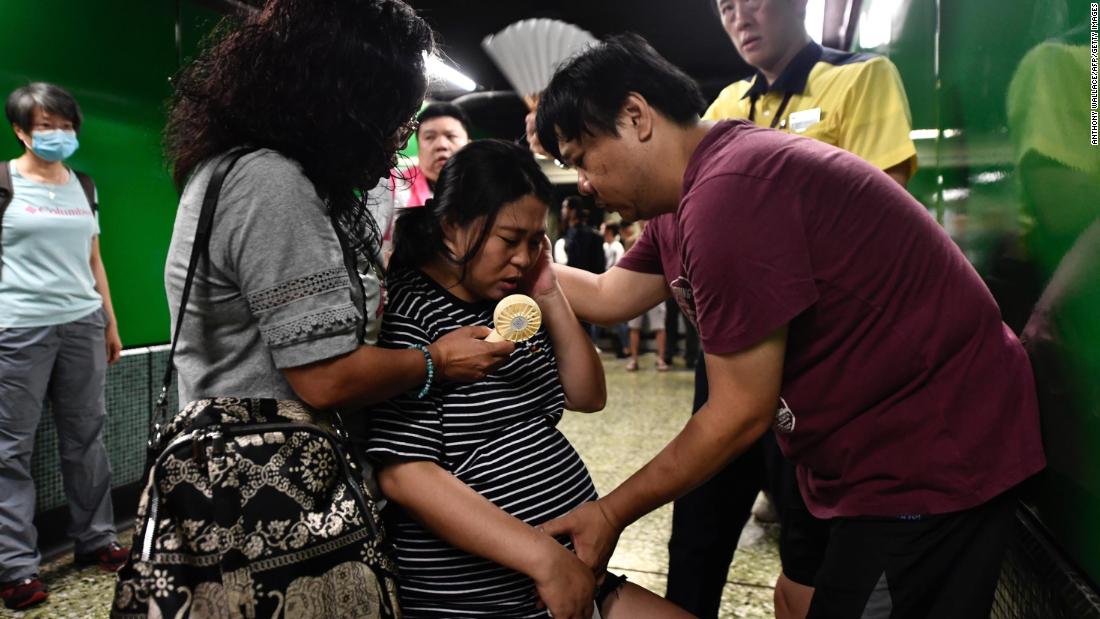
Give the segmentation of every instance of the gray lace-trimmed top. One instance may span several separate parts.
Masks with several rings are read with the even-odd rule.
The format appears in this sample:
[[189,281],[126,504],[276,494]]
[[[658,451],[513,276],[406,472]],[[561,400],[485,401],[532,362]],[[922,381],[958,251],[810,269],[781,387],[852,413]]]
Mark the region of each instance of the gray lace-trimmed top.
[[[362,299],[345,266],[342,250],[326,208],[297,163],[266,148],[241,157],[224,182],[214,220],[208,260],[199,263],[180,336],[176,356],[180,404],[205,397],[222,396],[298,399],[279,369],[298,366],[346,354],[359,346],[358,329],[366,306],[369,318],[365,341],[374,342],[380,317],[381,283],[372,273],[360,274],[366,299]],[[200,209],[211,170],[206,164],[196,172],[186,186],[177,213],[165,271],[165,282],[173,329]]]

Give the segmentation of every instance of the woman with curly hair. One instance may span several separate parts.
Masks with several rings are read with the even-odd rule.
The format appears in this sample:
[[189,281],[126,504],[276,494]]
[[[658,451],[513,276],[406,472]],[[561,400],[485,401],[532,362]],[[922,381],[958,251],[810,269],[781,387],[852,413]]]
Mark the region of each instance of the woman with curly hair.
[[[372,346],[381,315],[382,276],[379,264],[379,234],[368,205],[368,193],[395,164],[396,154],[416,128],[409,122],[425,95],[424,54],[433,51],[432,31],[405,3],[394,0],[270,0],[255,19],[224,37],[181,74],[167,129],[167,145],[176,181],[183,189],[164,276],[174,321],[202,200],[211,171],[207,162],[238,146],[256,149],[242,157],[227,175],[218,204],[206,263],[200,263],[181,332],[176,359],[181,403],[212,395],[295,399],[319,409],[360,407],[422,386],[429,377],[425,353],[416,349],[390,350]],[[489,329],[473,326],[427,345],[436,379],[467,381],[481,379],[511,353],[512,345],[482,342]]]
[[[399,617],[399,610],[389,604],[393,569],[366,490],[333,444],[343,433],[329,432],[332,408],[343,411],[345,421],[371,423],[363,407],[441,381],[478,381],[505,361],[515,346],[482,341],[490,329],[471,326],[418,346],[397,350],[374,347],[384,296],[378,228],[368,205],[369,191],[393,168],[396,156],[416,127],[410,121],[426,94],[425,56],[433,51],[433,33],[408,5],[397,0],[268,0],[263,9],[216,41],[180,74],[167,128],[167,149],[181,193],[164,279],[175,328],[179,400],[187,406],[162,430],[170,439],[151,471],[139,510],[142,554],[132,556],[116,590],[115,616],[148,616],[247,607],[249,616],[286,616]],[[189,428],[225,439],[233,422],[245,426],[258,443],[237,437],[216,449],[180,429]],[[201,216],[209,183],[223,176],[210,225]],[[193,250],[197,259],[189,294],[184,292]],[[191,446],[177,459],[176,442]],[[196,229],[209,230],[209,239],[197,238]],[[205,464],[223,456],[215,472]]]

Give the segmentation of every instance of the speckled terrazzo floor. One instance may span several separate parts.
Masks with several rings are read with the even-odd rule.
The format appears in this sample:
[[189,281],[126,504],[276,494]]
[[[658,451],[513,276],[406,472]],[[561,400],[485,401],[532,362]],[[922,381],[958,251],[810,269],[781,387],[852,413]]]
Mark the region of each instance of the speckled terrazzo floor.
[[[682,369],[660,374],[654,370],[655,356],[647,355],[642,358],[640,372],[629,373],[624,370],[625,362],[604,355],[609,394],[608,407],[602,412],[592,415],[568,413],[560,426],[574,444],[589,467],[600,493],[608,492],[654,455],[680,428],[689,414],[693,385],[692,372]],[[741,544],[729,573],[720,615],[723,619],[772,617],[772,589],[779,567],[775,528],[750,524],[742,535]],[[51,597],[45,605],[18,614],[0,607],[0,618],[82,619],[107,617],[114,586],[114,575],[101,572],[95,568],[76,569],[67,555],[43,566],[41,573],[51,590]],[[671,506],[656,511],[629,528],[623,535],[610,564],[613,570],[626,574],[632,581],[663,595],[666,583],[667,544],[671,523]]]
[[[14,612],[0,606],[0,618],[69,619],[106,619],[109,615],[109,607],[113,594],[116,579],[115,574],[102,571],[95,567],[80,568],[73,564],[71,554],[67,553],[40,566],[40,575],[50,589],[50,597],[46,603],[22,612]],[[133,530],[120,531],[120,544],[129,545]]]

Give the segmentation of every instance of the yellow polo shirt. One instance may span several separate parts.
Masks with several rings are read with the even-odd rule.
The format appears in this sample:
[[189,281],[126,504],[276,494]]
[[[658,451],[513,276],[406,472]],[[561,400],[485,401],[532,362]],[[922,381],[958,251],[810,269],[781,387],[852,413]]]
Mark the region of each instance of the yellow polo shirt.
[[810,42],[791,62],[774,84],[769,85],[762,74],[733,83],[722,91],[704,115],[707,120],[746,118],[761,126],[771,127],[816,139],[851,152],[883,170],[909,162],[908,177],[912,177],[917,168],[916,149],[910,137],[911,119],[907,98],[899,74],[890,60],[882,56],[833,50]]
[[1090,49],[1083,45],[1070,45],[1054,41],[1042,43],[1030,50],[1020,62],[1009,85],[1006,102],[1009,132],[1015,148],[1018,166],[1032,152],[1060,163],[1069,168],[1100,178],[1100,149],[1090,145],[1090,95],[1089,91]]

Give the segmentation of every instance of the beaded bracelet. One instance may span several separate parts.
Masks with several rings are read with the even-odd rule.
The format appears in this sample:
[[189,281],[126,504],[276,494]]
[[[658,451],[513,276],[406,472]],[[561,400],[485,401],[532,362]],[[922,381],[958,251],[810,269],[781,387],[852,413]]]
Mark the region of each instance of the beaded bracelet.
[[410,347],[422,352],[426,361],[426,379],[424,385],[417,395],[417,399],[422,399],[427,396],[429,392],[434,379],[434,364],[430,353],[427,347],[419,344],[415,344]]

